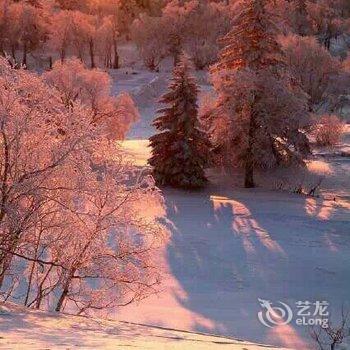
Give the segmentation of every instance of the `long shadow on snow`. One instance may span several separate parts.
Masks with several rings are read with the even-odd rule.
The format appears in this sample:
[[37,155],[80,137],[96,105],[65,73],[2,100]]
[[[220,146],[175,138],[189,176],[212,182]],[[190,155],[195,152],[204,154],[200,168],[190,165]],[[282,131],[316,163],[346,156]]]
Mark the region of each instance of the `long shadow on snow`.
[[[299,336],[307,339],[308,327],[297,327],[293,322],[287,334],[272,331],[259,323],[256,315],[261,309],[257,298],[266,299],[276,303],[280,300],[286,302],[296,311],[295,301],[307,301],[326,300],[330,302],[335,314],[340,304],[348,300],[350,265],[349,220],[333,219],[331,215],[325,220],[309,213],[307,200],[300,196],[281,193],[243,190],[226,190],[210,189],[203,192],[186,193],[172,190],[165,190],[168,219],[172,221],[175,227],[168,250],[168,260],[172,273],[179,282],[186,293],[188,297],[177,300],[186,308],[215,322],[215,329],[207,329],[198,324],[196,330],[232,335],[255,341],[265,341],[279,345],[295,345]],[[316,214],[324,209],[322,200],[316,200],[313,209]]]

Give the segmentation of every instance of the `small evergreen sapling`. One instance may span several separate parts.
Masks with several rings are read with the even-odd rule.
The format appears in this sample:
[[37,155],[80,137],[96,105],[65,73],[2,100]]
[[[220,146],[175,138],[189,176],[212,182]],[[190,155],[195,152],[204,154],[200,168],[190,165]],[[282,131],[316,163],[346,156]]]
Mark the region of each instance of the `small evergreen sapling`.
[[182,55],[181,59],[174,69],[172,81],[169,87],[169,91],[162,96],[160,103],[167,105],[157,112],[161,115],[155,119],[153,123],[159,133],[150,138],[150,145],[152,148],[152,156],[148,163],[153,167],[153,175],[158,185],[169,185],[174,187],[189,188],[198,188],[204,186],[207,181],[205,174],[205,168],[208,162],[209,146],[209,142],[205,133],[201,130],[198,118],[198,111],[197,100],[198,88],[194,78],[190,74],[191,64],[186,56]]

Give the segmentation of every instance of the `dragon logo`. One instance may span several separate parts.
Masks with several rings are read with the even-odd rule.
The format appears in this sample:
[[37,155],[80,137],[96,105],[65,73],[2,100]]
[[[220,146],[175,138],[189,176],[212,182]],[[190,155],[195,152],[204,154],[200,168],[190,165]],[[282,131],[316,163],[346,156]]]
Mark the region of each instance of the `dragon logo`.
[[271,302],[267,300],[262,299],[258,299],[259,302],[263,310],[258,313],[258,318],[261,323],[265,326],[269,328],[273,328],[274,326],[285,325],[289,324],[293,317],[293,313],[290,307],[286,304],[280,301],[278,302],[279,306],[273,306]]

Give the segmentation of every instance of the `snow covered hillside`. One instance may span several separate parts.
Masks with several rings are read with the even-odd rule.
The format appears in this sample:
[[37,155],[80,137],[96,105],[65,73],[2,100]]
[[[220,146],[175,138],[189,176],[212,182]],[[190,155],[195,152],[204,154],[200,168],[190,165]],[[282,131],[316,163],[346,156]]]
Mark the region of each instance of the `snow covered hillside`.
[[19,349],[31,350],[78,349],[90,350],[129,349],[174,349],[214,350],[224,348],[230,350],[247,350],[278,349],[276,348],[247,342],[237,339],[166,329],[131,323],[97,319],[87,318],[47,312],[33,311],[8,303],[0,306],[0,349],[14,350]]

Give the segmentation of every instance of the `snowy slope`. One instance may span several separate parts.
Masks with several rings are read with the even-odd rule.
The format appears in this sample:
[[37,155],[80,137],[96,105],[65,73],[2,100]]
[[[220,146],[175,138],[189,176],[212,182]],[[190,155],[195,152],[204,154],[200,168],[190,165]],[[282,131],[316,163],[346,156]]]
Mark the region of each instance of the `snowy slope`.
[[143,325],[106,320],[88,318],[52,313],[29,310],[10,303],[0,305],[0,349],[17,350],[41,350],[68,349],[101,350],[130,349],[170,349],[214,350],[223,348],[229,350],[250,350],[275,349],[277,348],[245,342],[241,340],[174,330],[151,327]]

